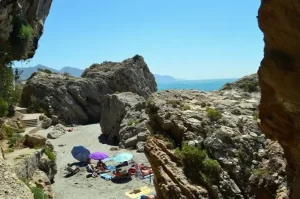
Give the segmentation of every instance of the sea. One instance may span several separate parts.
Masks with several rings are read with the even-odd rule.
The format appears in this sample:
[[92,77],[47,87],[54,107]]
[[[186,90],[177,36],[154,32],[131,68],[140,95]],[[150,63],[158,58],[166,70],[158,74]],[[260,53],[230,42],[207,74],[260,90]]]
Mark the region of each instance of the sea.
[[235,81],[239,78],[229,78],[227,79],[220,79],[200,80],[181,80],[169,82],[157,82],[158,87],[158,91],[177,89],[182,90],[190,90],[192,89],[204,91],[212,91],[221,89],[226,83],[230,83]]

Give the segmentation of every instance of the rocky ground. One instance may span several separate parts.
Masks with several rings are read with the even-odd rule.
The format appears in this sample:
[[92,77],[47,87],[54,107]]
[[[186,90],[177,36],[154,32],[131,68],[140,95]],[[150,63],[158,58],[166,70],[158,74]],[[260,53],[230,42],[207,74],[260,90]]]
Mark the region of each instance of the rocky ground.
[[[99,177],[97,178],[87,177],[88,175],[84,166],[79,173],[69,178],[65,177],[66,171],[64,170],[68,163],[73,163],[77,161],[72,157],[71,152],[74,145],[82,145],[88,148],[91,152],[100,151],[107,152],[110,156],[122,152],[131,152],[134,156],[134,160],[139,163],[148,163],[147,159],[143,153],[137,153],[134,151],[123,150],[113,151],[109,150],[112,146],[105,144],[101,144],[98,139],[101,131],[99,124],[94,125],[78,126],[73,128],[73,132],[68,132],[56,139],[51,139],[50,141],[53,145],[57,154],[57,162],[58,172],[54,180],[55,181],[52,187],[56,199],[71,199],[76,198],[80,199],[91,198],[124,199],[129,198],[125,196],[125,192],[134,190],[143,186],[151,187],[154,191],[153,184],[148,181],[143,181],[133,178],[133,180],[125,183],[116,183],[104,180]],[[45,137],[46,136],[53,131],[53,127],[46,130],[39,131],[38,134]]]
[[[171,90],[152,94],[145,104],[145,99],[138,100],[138,95],[130,93],[113,94],[108,97],[100,124],[107,136],[115,137],[121,147],[135,147],[142,152],[145,141],[150,134],[160,135],[147,141],[145,152],[152,166],[156,171],[157,181],[156,188],[162,198],[167,198],[171,192],[175,194],[174,185],[179,186],[179,181],[193,182],[185,167],[194,165],[182,165],[174,153],[174,148],[180,151],[183,144],[193,147],[205,152],[207,162],[212,162],[219,166],[217,180],[210,183],[209,179],[191,183],[190,195],[185,193],[186,188],[178,189],[177,196],[184,196],[188,198],[197,198],[207,196],[214,198],[253,198],[257,197],[274,198],[277,191],[285,189],[286,185],[285,163],[282,149],[277,142],[272,142],[265,137],[258,128],[258,106],[260,98],[257,75],[250,75],[234,83],[225,85],[221,90],[212,92],[203,92],[195,90]],[[197,184],[202,187],[200,193],[192,190],[198,190],[191,184]],[[200,174],[208,178],[213,170]],[[165,139],[166,146],[158,140]],[[111,107],[112,103],[116,107]]]

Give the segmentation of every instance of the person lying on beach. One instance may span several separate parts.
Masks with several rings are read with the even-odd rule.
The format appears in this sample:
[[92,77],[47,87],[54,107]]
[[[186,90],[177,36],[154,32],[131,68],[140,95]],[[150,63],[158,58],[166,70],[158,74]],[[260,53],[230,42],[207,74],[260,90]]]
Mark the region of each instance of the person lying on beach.
[[128,166],[128,162],[127,161],[123,161],[125,162],[120,163],[114,167],[119,168],[124,166]]

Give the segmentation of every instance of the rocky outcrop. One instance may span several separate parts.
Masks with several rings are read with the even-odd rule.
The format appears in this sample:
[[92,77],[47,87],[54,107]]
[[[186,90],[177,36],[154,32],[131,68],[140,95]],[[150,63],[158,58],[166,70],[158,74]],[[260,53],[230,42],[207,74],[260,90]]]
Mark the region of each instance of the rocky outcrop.
[[279,142],[283,148],[288,165],[289,181],[294,187],[291,193],[291,198],[300,198],[300,128],[299,124],[300,118],[299,111],[300,107],[299,88],[299,62],[298,53],[300,49],[299,40],[300,35],[299,28],[299,24],[297,21],[299,14],[300,2],[293,0],[288,1],[270,0],[268,1],[262,1],[259,9],[258,16],[259,27],[264,34],[264,40],[265,44],[264,53],[264,57],[261,63],[258,73],[261,90],[261,100],[259,108],[259,117],[261,121],[261,129],[269,137]]
[[55,115],[63,122],[67,124],[85,124],[98,122],[101,117],[102,104],[102,100],[105,95],[126,91],[135,93],[147,98],[151,93],[156,91],[157,87],[154,77],[148,68],[142,57],[138,55],[119,63],[111,62],[105,62],[101,64],[94,64],[83,73],[82,78],[75,78],[60,74],[38,72],[32,75],[32,76],[27,82],[23,89],[22,98],[22,105],[30,109],[37,110],[43,109],[47,114],[48,116]]
[[209,198],[209,195],[206,189],[200,186],[192,185],[184,174],[182,168],[178,167],[175,161],[173,160],[177,160],[172,151],[170,151],[164,142],[154,138],[149,138],[145,147],[145,153],[152,167],[155,176],[154,181],[157,197],[161,199],[166,198],[171,198],[192,199],[196,199],[203,198],[201,199]]
[[44,23],[49,13],[50,8],[53,0],[26,0],[16,1],[6,0],[2,0],[0,3],[0,31],[1,29],[0,38],[0,60],[4,61],[4,63],[15,60],[24,60],[33,57],[35,51],[38,47],[38,43],[39,39],[43,33]]
[[52,139],[56,139],[65,134],[66,131],[64,126],[60,124],[58,124],[54,127],[53,127],[52,131],[47,134],[47,138]]
[[221,90],[241,90],[245,92],[256,92],[260,91],[259,85],[258,82],[258,75],[256,74],[250,74],[252,75],[245,76],[238,80],[234,82],[225,84],[222,88]]
[[33,199],[33,196],[29,188],[25,183],[18,179],[18,178],[9,165],[5,163],[3,157],[2,150],[0,150],[0,198],[7,199],[13,198],[26,199]]
[[[104,98],[103,102],[102,111],[102,116],[100,122],[101,129],[103,134],[108,136],[108,139],[115,140],[122,147],[136,147],[137,143],[139,143],[139,145],[143,145],[147,138],[150,133],[147,127],[148,117],[145,112],[146,104],[146,100],[142,97],[137,94],[129,92],[124,92],[124,93],[108,95]],[[141,149],[138,151],[142,152],[141,147],[138,147]]]
[[83,78],[93,78],[91,79],[98,78],[103,79],[107,84],[110,89],[116,92],[132,92],[137,94],[146,98],[152,94],[152,93],[157,91],[157,85],[154,76],[150,71],[142,56],[137,55],[132,58],[127,59],[122,62],[105,62],[101,64],[94,64],[84,71],[82,75]]

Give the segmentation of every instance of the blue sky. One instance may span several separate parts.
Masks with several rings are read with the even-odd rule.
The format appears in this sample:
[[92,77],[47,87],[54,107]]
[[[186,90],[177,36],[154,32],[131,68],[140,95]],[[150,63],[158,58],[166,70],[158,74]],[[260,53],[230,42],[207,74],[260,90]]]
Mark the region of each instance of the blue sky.
[[82,68],[88,67],[93,63],[100,63],[104,61],[120,61],[138,54],[142,55],[153,73],[171,75],[178,78],[193,79],[203,79],[240,77],[257,71],[263,54],[263,36],[257,25],[257,11],[261,0],[248,1],[234,0],[221,1],[187,0],[111,0],[107,1],[101,0],[54,0],[50,13],[46,21],[43,35],[39,43],[39,47],[34,58],[27,64],[17,62],[15,66],[29,67],[41,64],[58,69],[67,66]]

